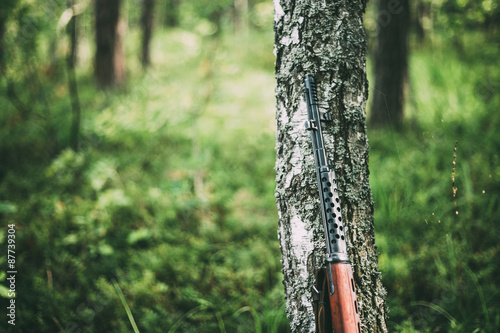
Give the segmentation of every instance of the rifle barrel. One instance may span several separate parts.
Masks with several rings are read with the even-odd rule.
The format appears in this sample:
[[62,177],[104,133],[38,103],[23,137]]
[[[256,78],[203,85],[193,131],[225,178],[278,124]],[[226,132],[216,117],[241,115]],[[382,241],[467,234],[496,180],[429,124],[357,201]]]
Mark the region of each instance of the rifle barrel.
[[304,93],[307,106],[308,118],[305,129],[310,130],[316,168],[316,174],[321,205],[321,212],[325,235],[326,249],[325,264],[327,273],[326,275],[329,294],[329,305],[332,321],[331,325],[335,333],[341,332],[350,333],[361,333],[361,328],[358,305],[352,271],[347,252],[347,246],[344,232],[345,230],[341,212],[341,201],[338,193],[337,182],[334,169],[328,165],[321,126],[321,120],[332,119],[328,116],[323,116],[319,110],[316,86],[314,78],[310,73],[305,75],[305,89]]

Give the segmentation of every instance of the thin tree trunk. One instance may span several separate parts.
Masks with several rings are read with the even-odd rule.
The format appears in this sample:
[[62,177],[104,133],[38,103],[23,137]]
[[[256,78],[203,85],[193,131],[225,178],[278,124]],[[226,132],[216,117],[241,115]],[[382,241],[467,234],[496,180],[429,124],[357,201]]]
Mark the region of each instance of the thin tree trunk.
[[105,88],[113,87],[123,83],[125,79],[125,62],[122,41],[124,33],[124,28],[120,23],[119,15],[121,0],[95,0],[95,20],[96,48],[94,68],[94,75],[99,86]]
[[71,67],[75,67],[77,60],[78,34],[77,13],[75,13],[74,4],[75,6],[75,0],[68,0],[67,3],[68,7],[72,9],[73,15],[71,19],[68,23],[67,30],[70,40],[70,49],[68,59],[70,63]]
[[374,240],[373,204],[368,175],[368,147],[365,123],[366,119],[365,110],[368,84],[365,67],[366,42],[362,19],[365,3],[349,1],[312,2],[303,0],[274,0],[275,7],[276,97],[277,109],[276,164],[277,180],[276,195],[279,217],[279,227],[278,234],[281,248],[287,312],[292,332],[315,332],[315,327],[312,300],[312,289],[315,273],[324,263],[325,245],[310,136],[303,124],[307,118],[306,107],[303,97],[303,81],[305,73],[313,73],[317,83],[320,109],[332,111],[333,123],[322,126],[329,163],[336,171],[341,199],[350,256],[355,280],[363,332],[387,332],[385,294],[377,264],[377,256]]
[[0,77],[5,74],[6,64],[6,39],[7,25],[8,19],[12,17],[12,13],[18,4],[18,1],[14,0],[2,0],[2,5],[0,5]]
[[234,0],[234,6],[233,19],[235,31],[244,34],[248,33],[248,19],[249,5],[248,0]]
[[153,19],[153,12],[155,3],[154,0],[143,0],[142,9],[141,23],[142,29],[142,43],[141,62],[144,69],[149,66],[151,62],[150,55],[150,43],[152,35]]
[[7,10],[3,9],[5,10],[0,10],[0,77],[4,75],[5,69],[5,37],[7,18],[8,20],[7,14]]
[[373,100],[370,111],[370,125],[375,127],[390,126],[395,129],[401,129],[403,121],[403,112],[405,96],[404,96],[408,73],[408,32],[410,23],[409,14],[409,5],[408,0],[379,0],[378,17],[377,47],[375,55],[375,86],[373,96]]
[[166,0],[165,5],[165,11],[164,26],[169,27],[175,27],[179,25],[179,9],[181,0]]
[[[77,17],[73,10],[73,16],[68,24],[68,32],[70,39],[70,51],[67,56],[67,65],[68,85],[70,94],[72,109],[72,121],[70,129],[70,143],[71,147],[74,151],[78,151],[79,141],[79,132],[80,128],[81,112],[78,94],[77,84],[75,72],[75,68],[77,44]],[[68,5],[72,8],[74,8],[74,0],[69,0]]]
[[421,0],[418,0],[416,4],[416,8],[414,17],[416,36],[417,34],[417,40],[421,45],[425,39],[426,32],[425,30],[423,21],[425,17],[426,8],[426,4]]

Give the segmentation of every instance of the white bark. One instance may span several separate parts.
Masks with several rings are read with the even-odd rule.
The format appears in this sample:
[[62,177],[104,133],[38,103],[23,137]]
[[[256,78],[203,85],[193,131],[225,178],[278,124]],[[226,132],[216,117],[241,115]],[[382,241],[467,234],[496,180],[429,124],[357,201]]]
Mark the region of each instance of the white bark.
[[368,147],[365,124],[365,110],[367,95],[367,83],[365,65],[365,53],[366,43],[362,23],[364,3],[347,1],[335,1],[275,0],[275,29],[277,128],[276,146],[277,158],[276,164],[277,180],[276,195],[279,217],[279,232],[287,307],[287,314],[290,320],[292,332],[314,332],[314,319],[311,289],[314,282],[314,272],[323,264],[325,247],[310,136],[303,126],[307,116],[303,93],[303,81],[305,73],[314,73],[318,86],[320,109],[332,111],[334,120],[332,124],[323,125],[325,144],[330,163],[335,169],[338,178],[349,253],[357,286],[363,332],[387,332],[386,319],[385,293],[377,266],[377,256],[374,243],[373,214],[373,204],[368,179]]

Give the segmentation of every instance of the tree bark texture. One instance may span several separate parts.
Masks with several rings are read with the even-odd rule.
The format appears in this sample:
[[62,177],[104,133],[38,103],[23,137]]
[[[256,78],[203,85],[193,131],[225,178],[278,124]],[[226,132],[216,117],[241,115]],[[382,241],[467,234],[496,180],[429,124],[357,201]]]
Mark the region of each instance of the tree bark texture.
[[141,61],[143,68],[145,68],[150,65],[151,61],[150,56],[150,43],[152,35],[153,21],[153,12],[155,4],[154,0],[143,0],[142,5],[142,14],[141,18],[142,34],[142,44]]
[[119,14],[120,10],[121,0],[95,0],[95,22],[96,44],[94,71],[95,77],[99,86],[105,88],[116,86],[122,84],[125,79],[125,61],[122,40],[125,28],[123,24],[120,24],[120,18]]
[[372,103],[370,111],[370,125],[375,127],[390,126],[396,129],[401,129],[403,121],[404,96],[408,73],[408,34],[410,23],[408,0],[378,0],[377,37],[377,46],[375,56],[375,84]]
[[377,264],[377,256],[374,239],[373,202],[369,185],[368,154],[369,150],[366,133],[366,116],[365,111],[368,87],[365,62],[366,42],[362,19],[366,2],[356,1],[274,0],[275,10],[276,97],[277,108],[276,165],[277,178],[276,197],[279,216],[278,236],[280,241],[286,298],[287,302],[286,311],[291,324],[292,332],[314,332],[315,328],[311,289],[314,283],[314,274],[324,263],[325,243],[315,171],[315,166],[310,135],[304,128],[304,123],[307,119],[306,105],[303,96],[303,82],[305,73],[312,73],[317,83],[320,110],[332,112],[333,122],[322,125],[326,149],[330,165],[335,168],[342,205],[343,219],[346,223],[346,236],[356,287],[363,332],[387,332],[385,294]]

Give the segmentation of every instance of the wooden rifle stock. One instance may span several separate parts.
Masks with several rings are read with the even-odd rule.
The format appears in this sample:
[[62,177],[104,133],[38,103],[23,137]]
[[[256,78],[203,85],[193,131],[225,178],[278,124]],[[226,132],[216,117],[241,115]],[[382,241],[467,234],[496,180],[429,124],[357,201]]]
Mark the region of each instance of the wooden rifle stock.
[[316,172],[326,244],[326,254],[325,265],[317,274],[315,287],[313,291],[313,298],[316,302],[316,332],[321,333],[325,332],[344,333],[361,333],[361,326],[353,276],[347,253],[347,247],[344,232],[344,226],[341,211],[340,199],[337,188],[335,172],[328,164],[323,142],[321,126],[321,121],[331,121],[331,114],[319,112],[316,88],[313,76],[306,73],[305,80],[305,97],[309,119],[305,124],[306,129],[311,132],[311,136],[316,167]]
[[360,333],[361,329],[356,295],[351,267],[349,263],[335,263],[330,265],[332,272],[333,283],[335,287],[335,290],[333,294],[329,290],[329,300],[332,319],[333,332],[337,333],[338,332]]

